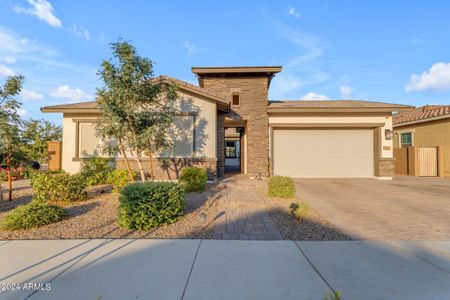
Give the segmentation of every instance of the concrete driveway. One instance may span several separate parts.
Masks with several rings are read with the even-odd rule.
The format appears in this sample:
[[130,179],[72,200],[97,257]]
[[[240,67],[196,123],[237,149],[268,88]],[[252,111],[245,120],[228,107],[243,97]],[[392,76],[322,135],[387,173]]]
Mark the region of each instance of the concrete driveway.
[[181,240],[131,240],[38,240],[0,241],[0,299],[159,299],[177,300],[184,299],[302,299],[323,300],[326,293],[331,290],[340,290],[344,299],[448,299],[450,292],[450,242],[403,242],[332,241],[328,242]]
[[354,239],[377,239],[426,240],[450,240],[450,180],[438,178],[397,177],[390,181],[371,179],[305,179],[297,180],[297,196],[308,203],[322,215],[344,232]]

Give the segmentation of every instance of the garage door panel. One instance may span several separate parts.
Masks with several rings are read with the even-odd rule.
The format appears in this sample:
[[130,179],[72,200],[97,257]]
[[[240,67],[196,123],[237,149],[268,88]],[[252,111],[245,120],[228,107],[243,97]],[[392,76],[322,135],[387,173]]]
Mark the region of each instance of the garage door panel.
[[274,129],[274,174],[289,176],[296,178],[345,178],[372,177],[374,173],[373,162],[373,130],[339,129]]

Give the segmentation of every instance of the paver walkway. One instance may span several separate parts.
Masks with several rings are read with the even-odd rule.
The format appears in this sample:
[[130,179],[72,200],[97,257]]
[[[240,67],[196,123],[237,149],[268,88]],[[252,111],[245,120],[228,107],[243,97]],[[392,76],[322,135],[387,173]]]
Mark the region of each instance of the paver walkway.
[[243,177],[233,176],[222,181],[218,187],[222,189],[218,198],[218,203],[220,210],[219,216],[215,221],[215,229],[213,239],[252,240],[278,240],[283,238],[276,226],[272,219],[266,210],[266,205],[259,189],[262,187],[261,182],[247,179]]

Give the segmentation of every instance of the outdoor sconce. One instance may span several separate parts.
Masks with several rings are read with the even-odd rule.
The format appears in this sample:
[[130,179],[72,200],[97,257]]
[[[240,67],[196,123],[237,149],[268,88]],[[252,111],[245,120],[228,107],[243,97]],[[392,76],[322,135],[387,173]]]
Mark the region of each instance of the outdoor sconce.
[[388,140],[392,140],[393,136],[393,131],[390,129],[385,129],[385,139]]

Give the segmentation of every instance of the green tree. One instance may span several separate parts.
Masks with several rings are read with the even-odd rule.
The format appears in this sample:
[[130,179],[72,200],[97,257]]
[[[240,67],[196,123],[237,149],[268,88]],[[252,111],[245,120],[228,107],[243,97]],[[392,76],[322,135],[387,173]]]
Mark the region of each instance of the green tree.
[[[17,76],[11,76],[7,78],[4,84],[0,89],[0,153],[4,153],[2,163],[6,163],[8,168],[8,191],[9,189],[8,198],[12,201],[11,163],[11,158],[15,151],[17,151],[20,143],[20,131],[21,119],[17,111],[21,108],[21,103],[14,99],[14,96],[18,95],[22,89],[24,77],[19,75]],[[2,194],[0,191],[0,200],[2,200]]]
[[113,54],[113,59],[103,61],[99,74],[104,84],[97,92],[103,115],[99,120],[96,126],[97,135],[103,139],[113,139],[116,143],[117,150],[121,152],[127,163],[129,174],[131,179],[131,171],[127,154],[129,152],[138,165],[141,181],[145,181],[145,174],[143,169],[142,158],[143,154],[149,155],[151,161],[153,154],[165,149],[171,145],[167,138],[167,132],[171,124],[176,111],[174,103],[177,97],[177,87],[169,81],[155,79],[153,75],[153,64],[151,60],[138,55],[134,46],[120,38],[118,42],[110,44]]
[[42,119],[42,120],[31,119],[28,121],[24,122],[22,134],[22,140],[21,149],[22,151],[28,159],[38,161],[41,163],[46,163],[48,156],[48,149],[47,142],[61,140],[62,136],[62,127],[55,125],[48,121]]

